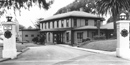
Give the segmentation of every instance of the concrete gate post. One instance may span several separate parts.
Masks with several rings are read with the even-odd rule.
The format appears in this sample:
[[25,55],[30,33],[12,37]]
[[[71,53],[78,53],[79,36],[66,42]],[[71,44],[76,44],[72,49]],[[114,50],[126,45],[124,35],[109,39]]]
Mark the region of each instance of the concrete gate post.
[[130,59],[130,50],[129,37],[129,28],[130,24],[129,26],[130,22],[129,20],[120,20],[122,21],[118,21],[117,24],[117,44],[116,55],[119,57],[127,59]]
[[17,57],[17,53],[16,44],[16,22],[13,22],[10,20],[6,22],[2,22],[3,27],[4,31],[4,37],[3,44],[2,57],[5,58],[9,58],[13,59],[13,58]]

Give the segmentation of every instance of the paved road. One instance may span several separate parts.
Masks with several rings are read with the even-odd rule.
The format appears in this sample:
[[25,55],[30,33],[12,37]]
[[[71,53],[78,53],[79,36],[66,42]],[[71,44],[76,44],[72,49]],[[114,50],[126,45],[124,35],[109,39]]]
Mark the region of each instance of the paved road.
[[58,46],[49,45],[47,46],[34,47],[30,47],[30,48],[31,49],[26,52],[22,54],[18,57],[18,59],[13,60],[1,63],[0,64],[1,65],[44,65],[42,64],[46,65],[50,65],[57,62],[66,60],[76,57],[81,56],[86,54],[86,52],[85,51],[81,51],[79,50],[66,48]]
[[0,63],[0,65],[130,65],[130,61],[121,59],[119,58],[117,58],[114,56],[101,54],[89,52],[75,49],[61,46],[48,45],[48,46],[32,47],[29,48],[31,49],[27,51],[19,56],[17,59],[13,60],[7,61]]

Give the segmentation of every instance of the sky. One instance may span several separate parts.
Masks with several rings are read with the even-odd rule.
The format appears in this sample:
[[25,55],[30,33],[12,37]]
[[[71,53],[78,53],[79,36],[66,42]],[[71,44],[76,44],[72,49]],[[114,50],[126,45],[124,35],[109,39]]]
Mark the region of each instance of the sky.
[[[61,8],[66,6],[74,1],[75,0],[54,0],[54,3],[50,6],[49,10],[40,9],[38,6],[34,6],[31,8],[30,9],[30,10],[21,9],[20,17],[19,15],[19,11],[16,11],[17,16],[16,14],[17,17],[16,18],[18,21],[20,25],[21,24],[27,28],[30,26],[34,28],[35,28],[34,24],[35,24],[37,19],[42,18],[47,18],[51,16],[53,16],[53,14],[54,14]],[[1,19],[3,21],[4,20],[5,22],[6,18],[6,17],[3,16]],[[15,17],[15,15],[14,14],[9,14],[13,16],[13,17]],[[13,11],[14,10],[10,11],[12,13]],[[15,18],[13,18],[14,20]]]
[[39,9],[38,6],[34,6],[34,7],[29,10],[31,11],[25,10],[23,9],[21,13],[21,14],[22,15],[17,17],[20,24],[24,25],[26,28],[30,26],[35,27],[34,25],[37,19],[40,18],[47,18],[51,16],[53,16],[53,14],[54,14],[61,8],[73,2],[75,0],[54,0],[54,2],[51,6],[49,10]]

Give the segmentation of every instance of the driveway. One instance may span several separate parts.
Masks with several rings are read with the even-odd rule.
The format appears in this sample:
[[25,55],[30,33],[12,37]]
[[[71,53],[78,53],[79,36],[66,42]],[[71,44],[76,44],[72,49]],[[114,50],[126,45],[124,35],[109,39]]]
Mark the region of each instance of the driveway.
[[7,61],[0,63],[0,65],[130,65],[130,61],[115,57],[115,56],[103,54],[91,52],[75,49],[70,47],[71,48],[67,47],[66,47],[58,45],[47,45],[47,46],[31,47],[30,48],[30,49],[19,56],[18,57],[18,58],[13,60]]

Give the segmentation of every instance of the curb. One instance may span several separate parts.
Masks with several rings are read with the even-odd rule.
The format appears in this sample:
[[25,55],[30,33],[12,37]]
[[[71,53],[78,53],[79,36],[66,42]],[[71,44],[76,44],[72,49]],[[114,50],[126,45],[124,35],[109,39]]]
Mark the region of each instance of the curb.
[[11,58],[7,58],[5,59],[1,59],[0,62],[5,62],[3,61],[11,60]]
[[16,55],[18,56],[30,49],[30,47],[29,49],[28,47],[24,49],[19,53]]
[[83,48],[70,46],[68,45],[59,45],[59,46],[71,48],[81,50],[90,52],[103,54],[112,55],[116,55],[115,52],[110,52],[98,50],[90,49]]
[[[18,56],[27,51],[28,50],[30,49],[28,48],[23,49],[20,53],[19,51],[17,55]],[[0,62],[4,62],[5,61],[11,60],[11,58],[4,58],[6,59],[1,59]],[[16,58],[18,57],[14,58],[14,59],[18,59]]]

